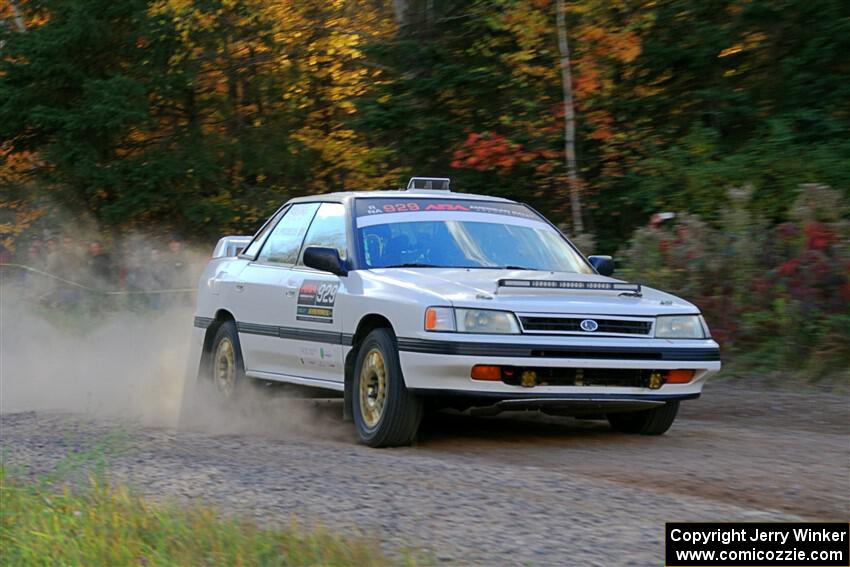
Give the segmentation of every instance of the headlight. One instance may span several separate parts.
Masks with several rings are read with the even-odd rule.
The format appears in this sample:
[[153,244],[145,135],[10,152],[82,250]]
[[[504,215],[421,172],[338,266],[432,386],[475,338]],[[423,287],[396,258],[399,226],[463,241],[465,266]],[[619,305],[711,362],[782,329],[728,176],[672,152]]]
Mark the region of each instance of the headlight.
[[660,316],[656,318],[655,333],[655,338],[682,339],[702,339],[706,338],[706,334],[704,324],[699,315],[678,315],[676,316]]
[[455,309],[444,307],[431,307],[426,310],[425,321],[425,330],[431,331],[491,334],[516,334],[520,333],[519,325],[513,313],[504,311],[459,308]]
[[520,332],[518,323],[513,313],[501,311],[489,310],[467,309],[455,309],[456,315],[457,331],[465,333],[485,333],[516,334]]

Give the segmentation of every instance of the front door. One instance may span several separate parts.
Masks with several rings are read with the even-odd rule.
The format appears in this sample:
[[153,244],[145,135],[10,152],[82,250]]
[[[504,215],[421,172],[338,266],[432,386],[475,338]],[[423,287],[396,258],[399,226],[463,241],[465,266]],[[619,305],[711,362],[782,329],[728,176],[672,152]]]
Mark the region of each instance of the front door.
[[296,265],[290,270],[285,283],[287,302],[284,315],[283,333],[287,335],[284,358],[287,369],[285,373],[313,379],[340,382],[344,380],[342,334],[344,328],[340,306],[347,296],[345,279],[330,273],[318,271],[304,266],[303,259],[304,250],[311,246],[334,247],[344,259],[347,253],[344,205],[337,203],[323,203],[317,212],[307,233]]
[[288,324],[288,310],[291,299],[287,283],[293,267],[297,262],[302,242],[312,219],[319,207],[319,203],[300,203],[291,206],[270,233],[256,258],[239,275],[233,283],[234,289],[231,295],[246,370],[270,373],[285,373],[290,366],[285,355],[287,350],[281,327]]

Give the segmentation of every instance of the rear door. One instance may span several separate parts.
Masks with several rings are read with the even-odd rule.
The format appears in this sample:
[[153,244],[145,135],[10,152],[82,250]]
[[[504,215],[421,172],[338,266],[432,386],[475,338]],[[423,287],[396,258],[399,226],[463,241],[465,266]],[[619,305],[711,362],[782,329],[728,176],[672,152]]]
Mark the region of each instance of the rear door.
[[311,245],[336,248],[342,258],[346,258],[349,250],[346,235],[346,216],[344,204],[325,202],[317,211],[307,232],[297,263],[288,273],[284,284],[288,291],[285,300],[283,328],[288,340],[284,341],[286,373],[318,380],[343,382],[343,363],[341,337],[343,326],[340,304],[347,299],[345,279],[330,273],[318,271],[304,266],[303,261],[304,250]]
[[297,262],[302,242],[312,219],[319,207],[319,203],[298,203],[290,206],[260,248],[259,253],[237,277],[231,296],[246,370],[281,374],[289,364],[286,359],[286,340],[282,339],[281,326],[286,324],[288,304],[294,297],[286,295],[294,293],[286,286],[292,268]]

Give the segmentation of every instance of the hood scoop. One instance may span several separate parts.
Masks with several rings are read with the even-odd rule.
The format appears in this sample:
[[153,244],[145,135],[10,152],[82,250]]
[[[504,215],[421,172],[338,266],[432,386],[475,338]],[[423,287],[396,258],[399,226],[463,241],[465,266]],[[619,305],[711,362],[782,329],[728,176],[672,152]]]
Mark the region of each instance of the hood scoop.
[[504,279],[499,279],[497,292],[504,288],[534,290],[552,290],[557,291],[561,290],[576,291],[609,291],[620,292],[619,296],[636,297],[642,297],[641,285],[623,282],[574,281],[552,280]]

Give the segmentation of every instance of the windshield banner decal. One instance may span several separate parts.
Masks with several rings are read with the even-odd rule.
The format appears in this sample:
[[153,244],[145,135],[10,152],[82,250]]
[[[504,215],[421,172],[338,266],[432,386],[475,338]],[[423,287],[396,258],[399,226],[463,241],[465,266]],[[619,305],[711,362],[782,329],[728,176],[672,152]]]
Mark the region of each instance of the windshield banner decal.
[[436,221],[472,221],[528,225],[538,227],[549,225],[528,207],[520,204],[503,202],[453,199],[427,198],[361,198],[356,201],[355,211],[358,228],[380,224],[403,222]]

